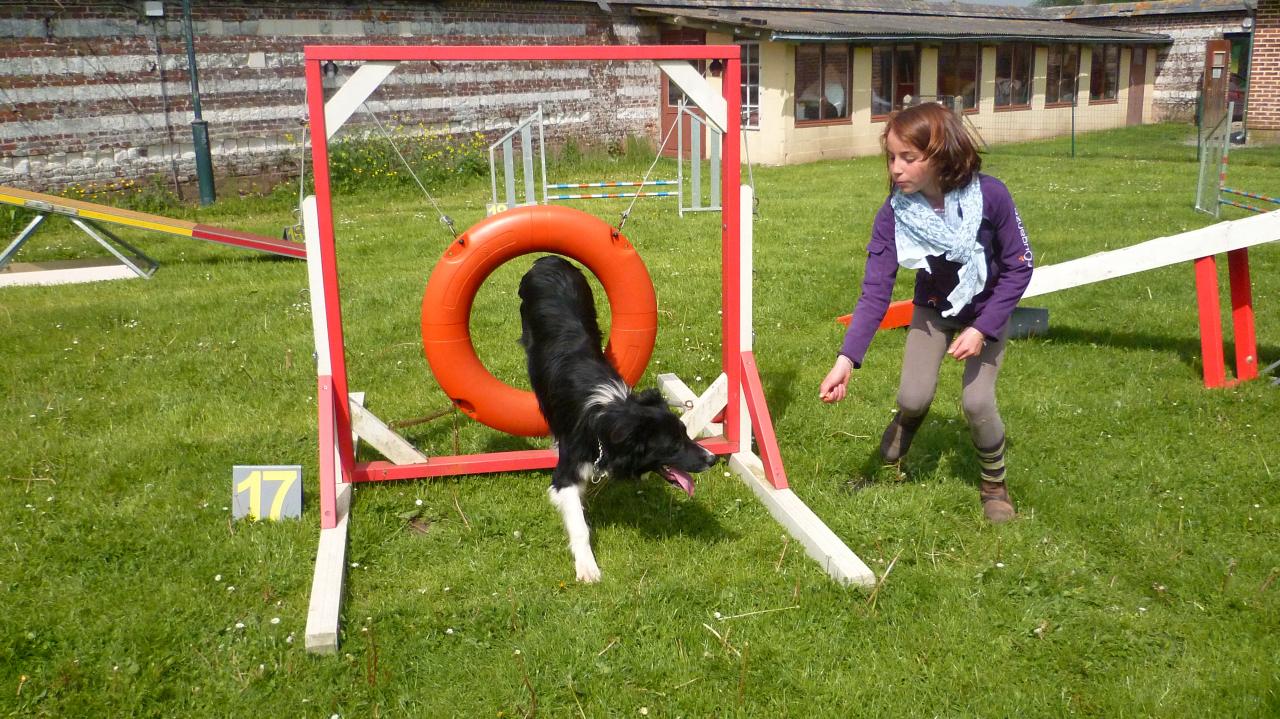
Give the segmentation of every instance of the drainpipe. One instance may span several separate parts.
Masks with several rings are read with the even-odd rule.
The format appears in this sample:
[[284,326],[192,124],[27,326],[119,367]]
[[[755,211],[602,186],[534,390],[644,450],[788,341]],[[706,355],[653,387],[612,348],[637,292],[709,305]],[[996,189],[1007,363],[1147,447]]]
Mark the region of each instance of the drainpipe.
[[216,199],[209,142],[208,125],[202,118],[191,14],[191,0],[183,0],[183,31],[187,53],[194,114],[194,120],[191,124],[199,189],[200,205],[205,206],[212,204]]

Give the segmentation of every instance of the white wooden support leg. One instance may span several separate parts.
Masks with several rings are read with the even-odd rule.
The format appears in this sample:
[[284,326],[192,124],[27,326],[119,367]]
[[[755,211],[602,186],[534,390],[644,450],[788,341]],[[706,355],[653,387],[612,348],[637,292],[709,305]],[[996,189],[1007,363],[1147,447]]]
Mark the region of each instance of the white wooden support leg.
[[375,449],[391,462],[398,465],[420,463],[426,463],[428,457],[391,429],[375,415],[360,405],[352,402],[352,424],[354,433]]
[[727,406],[727,376],[723,373],[713,382],[701,396],[696,395],[676,374],[661,374],[657,377],[659,389],[668,401],[686,407],[680,419],[686,426],[690,437],[695,438],[701,436],[720,436],[723,432],[722,424],[710,421]]
[[[332,654],[338,651],[341,607],[344,588],[346,563],[345,556],[348,540],[352,485],[341,481],[339,470],[336,491],[337,524],[332,528],[321,530],[318,546],[305,633],[305,648],[309,653]],[[349,395],[353,411],[363,408],[364,392]],[[359,435],[353,431],[353,445],[359,444]],[[335,446],[335,467],[338,463],[337,450]]]
[[341,483],[337,490],[336,500],[338,519],[336,527],[321,530],[317,554],[305,634],[305,647],[309,653],[332,654],[338,651],[341,607],[346,567],[345,555],[347,544],[351,497],[351,483]]
[[748,452],[740,452],[730,457],[729,466],[753,491],[774,517],[789,533],[803,545],[808,555],[813,559],[834,579],[842,584],[869,587],[875,585],[876,577],[870,568],[789,489],[775,489],[765,476],[763,464],[757,456]]

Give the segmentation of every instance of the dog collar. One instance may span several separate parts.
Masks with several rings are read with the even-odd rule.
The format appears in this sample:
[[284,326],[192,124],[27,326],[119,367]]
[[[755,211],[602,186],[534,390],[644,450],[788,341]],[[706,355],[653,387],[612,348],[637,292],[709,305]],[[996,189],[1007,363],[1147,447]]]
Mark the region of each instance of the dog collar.
[[608,477],[608,472],[600,467],[604,457],[604,450],[602,441],[598,440],[598,455],[593,464],[594,471],[592,482],[597,483]]

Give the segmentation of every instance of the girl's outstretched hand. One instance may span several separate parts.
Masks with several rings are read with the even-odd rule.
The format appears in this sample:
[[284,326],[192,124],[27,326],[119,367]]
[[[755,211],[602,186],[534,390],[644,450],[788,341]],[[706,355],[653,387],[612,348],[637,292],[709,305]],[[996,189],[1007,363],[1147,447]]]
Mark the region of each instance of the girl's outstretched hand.
[[819,396],[822,401],[828,403],[834,403],[843,399],[847,393],[847,385],[852,369],[852,362],[845,356],[839,354],[832,368],[821,382]]
[[985,345],[985,338],[982,332],[970,326],[958,334],[950,346],[947,352],[957,360],[965,360],[981,353]]

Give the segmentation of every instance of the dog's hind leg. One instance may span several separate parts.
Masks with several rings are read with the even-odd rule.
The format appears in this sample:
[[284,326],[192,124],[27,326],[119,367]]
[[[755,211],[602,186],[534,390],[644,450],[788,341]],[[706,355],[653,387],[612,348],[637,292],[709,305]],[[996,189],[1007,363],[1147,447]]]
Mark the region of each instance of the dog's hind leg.
[[574,558],[577,579],[585,583],[598,582],[601,578],[601,572],[596,563],[590,544],[590,535],[582,502],[582,484],[575,483],[565,487],[551,486],[548,490],[549,500],[560,511],[568,536],[570,549]]

